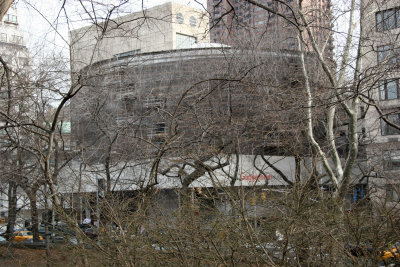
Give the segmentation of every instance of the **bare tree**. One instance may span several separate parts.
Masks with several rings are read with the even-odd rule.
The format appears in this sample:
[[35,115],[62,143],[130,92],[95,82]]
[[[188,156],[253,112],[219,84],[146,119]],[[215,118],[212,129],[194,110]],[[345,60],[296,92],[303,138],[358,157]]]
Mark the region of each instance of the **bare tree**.
[[[370,203],[354,184],[370,177],[372,172],[380,168],[379,162],[367,167],[360,151],[364,141],[359,134],[363,115],[359,113],[361,106],[377,110],[378,117],[394,128],[399,126],[387,115],[394,111],[382,109],[374,94],[383,75],[379,67],[362,68],[370,38],[366,28],[365,11],[356,0],[352,0],[343,14],[326,6],[298,1],[295,5],[285,1],[272,0],[272,7],[260,1],[247,0],[242,3],[268,14],[262,29],[244,23],[242,16],[231,2],[227,0],[222,16],[212,19],[211,31],[224,24],[225,30],[239,39],[227,46],[147,53],[135,50],[111,55],[101,54],[109,38],[141,38],[142,27],[156,28],[164,23],[180,23],[181,13],[157,17],[145,10],[125,21],[114,16],[123,11],[127,1],[104,5],[90,1],[79,1],[82,17],[92,24],[73,33],[69,49],[87,37],[87,55],[72,60],[82,60],[69,81],[65,62],[56,57],[38,65],[32,77],[21,77],[19,85],[15,77],[10,77],[6,62],[2,62],[5,76],[1,87],[6,88],[8,102],[0,112],[9,143],[5,151],[18,160],[6,165],[7,178],[11,209],[16,210],[17,187],[21,187],[30,199],[34,237],[38,239],[38,224],[37,197],[50,198],[52,212],[66,222],[76,235],[79,242],[75,249],[84,257],[100,259],[102,264],[131,266],[145,264],[196,265],[305,265],[359,263],[345,243],[366,244],[374,251],[395,240],[397,217],[386,201],[374,205],[374,211],[384,216],[377,218],[371,211]],[[330,23],[344,15],[348,15],[347,30],[338,32],[344,36],[343,47],[336,56],[336,64],[329,46],[334,32]],[[90,231],[84,233],[77,225],[83,218],[82,207],[85,203],[95,223]],[[72,132],[69,136],[63,130],[67,109],[71,109]],[[64,13],[70,26],[75,22],[68,5],[63,5],[59,14]],[[28,97],[21,101],[11,94],[14,87],[25,91]],[[365,256],[364,263],[380,259],[359,247]],[[362,195],[363,201],[348,200],[350,191],[352,197]],[[355,214],[346,212],[350,201]],[[87,243],[94,249],[84,249]],[[275,32],[278,37],[268,39]]]

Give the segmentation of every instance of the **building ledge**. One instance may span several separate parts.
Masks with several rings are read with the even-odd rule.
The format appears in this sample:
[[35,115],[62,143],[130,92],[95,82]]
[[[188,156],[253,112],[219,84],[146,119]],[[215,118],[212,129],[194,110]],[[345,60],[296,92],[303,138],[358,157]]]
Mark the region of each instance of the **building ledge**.
[[0,45],[12,46],[13,47],[23,49],[27,49],[25,45],[15,44],[14,43],[2,42],[0,40]]

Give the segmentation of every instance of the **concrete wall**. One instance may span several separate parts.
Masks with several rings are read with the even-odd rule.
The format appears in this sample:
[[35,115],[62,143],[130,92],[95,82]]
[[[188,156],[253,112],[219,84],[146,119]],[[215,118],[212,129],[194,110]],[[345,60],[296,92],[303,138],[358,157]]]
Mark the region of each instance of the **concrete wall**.
[[[174,127],[170,128],[171,118],[162,114],[173,114],[177,108],[180,115],[172,122],[179,127],[178,135],[185,149],[180,149],[178,154],[191,153],[193,149],[207,151],[217,139],[211,140],[213,135],[223,136],[225,140],[232,139],[240,140],[241,153],[246,154],[260,153],[269,154],[263,150],[267,147],[277,149],[273,155],[288,155],[284,151],[307,149],[300,133],[304,128],[304,112],[298,112],[298,107],[304,102],[303,95],[298,93],[298,89],[302,82],[301,74],[298,69],[299,59],[297,53],[279,53],[268,51],[260,51],[213,48],[161,52],[145,54],[102,62],[90,68],[92,72],[81,91],[80,96],[71,100],[72,136],[77,145],[98,151],[100,155],[106,141],[101,133],[101,129],[115,129],[121,133],[113,148],[125,155],[135,157],[135,153],[151,153],[152,146],[139,140],[147,140],[158,144],[174,133]],[[318,70],[313,72],[314,87],[323,88],[321,80],[317,80]],[[251,78],[235,81],[236,77],[244,77],[250,68],[252,72]],[[157,131],[157,123],[165,123],[165,131]],[[210,128],[207,133],[200,133],[203,124]],[[279,110],[283,105],[288,109],[283,112],[270,112],[275,109]],[[309,57],[310,69],[315,62],[313,57]],[[296,123],[298,131],[294,131],[290,123]],[[150,103],[151,99],[157,99],[160,103]],[[241,132],[240,137],[234,137],[237,132]],[[202,134],[201,144],[197,141]],[[196,109],[190,109],[195,105]]]
[[[177,33],[196,38],[197,42],[209,42],[208,29],[208,19],[204,11],[171,2],[165,4],[117,18],[110,22],[104,35],[102,36],[101,27],[93,25],[74,30],[70,32],[71,51],[71,71],[75,72],[91,63],[115,57],[125,56],[123,53],[143,53],[176,49],[176,35]],[[182,18],[184,20],[177,19],[177,17]]]

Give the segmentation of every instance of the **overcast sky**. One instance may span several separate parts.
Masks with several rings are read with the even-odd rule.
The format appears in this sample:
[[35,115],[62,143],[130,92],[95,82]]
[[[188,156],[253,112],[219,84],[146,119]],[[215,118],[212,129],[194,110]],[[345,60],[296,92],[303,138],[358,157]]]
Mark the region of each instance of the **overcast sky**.
[[[63,12],[59,13],[61,6],[64,1],[58,0],[45,1],[41,0],[17,0],[17,6],[18,10],[20,27],[24,32],[28,47],[33,55],[37,54],[37,56],[46,57],[49,51],[63,51],[64,56],[68,57],[68,33],[70,29],[88,25],[86,20],[80,16],[83,12],[79,2],[75,0],[67,0],[66,5],[68,16],[68,21],[73,23],[66,23],[66,16]],[[203,9],[206,8],[206,0],[173,0],[175,2]],[[122,11],[126,13],[141,10],[142,4],[142,0],[134,0],[125,5]],[[143,0],[144,7],[147,8],[167,2],[171,0]],[[350,1],[346,0],[334,0],[336,8],[346,9]],[[343,31],[346,20],[346,17],[336,22],[335,30]],[[123,0],[101,0],[97,2],[105,4],[124,2]],[[336,47],[341,47],[338,43],[342,37],[338,33],[335,37]]]
[[[70,29],[88,25],[80,15],[83,11],[78,1],[66,1],[66,6],[68,14],[68,21],[73,23],[66,23],[66,16],[63,12],[59,13],[63,2],[55,0],[48,1],[38,0],[18,0],[17,4],[19,24],[25,35],[25,39],[28,47],[32,53],[42,53],[45,49],[42,48],[61,50],[67,49],[68,33]],[[123,12],[127,13],[142,10],[142,0],[134,0],[124,5]],[[206,0],[174,0],[174,2],[199,8],[206,8]],[[145,9],[171,1],[169,0],[144,0],[143,2]],[[98,2],[106,4],[124,2],[121,0],[102,0]]]

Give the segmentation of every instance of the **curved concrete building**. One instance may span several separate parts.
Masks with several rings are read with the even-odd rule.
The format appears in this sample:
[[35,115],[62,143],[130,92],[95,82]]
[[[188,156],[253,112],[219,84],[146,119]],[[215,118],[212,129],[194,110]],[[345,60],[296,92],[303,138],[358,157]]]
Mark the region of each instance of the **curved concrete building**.
[[[276,53],[268,51],[240,50],[223,47],[176,50],[148,53],[111,59],[99,62],[83,70],[82,73],[89,73],[84,78],[85,86],[71,104],[73,137],[77,144],[89,151],[103,150],[111,143],[114,152],[128,157],[151,154],[163,147],[166,153],[177,155],[224,151],[228,152],[238,151],[242,154],[268,153],[277,154],[293,154],[300,149],[304,151],[304,138],[301,125],[305,124],[305,115],[300,109],[304,104],[304,96],[301,89],[302,77],[299,67],[299,55],[295,52]],[[317,81],[318,71],[315,67],[313,85],[320,90],[322,81]],[[103,153],[95,153],[97,158]],[[309,65],[313,64],[310,56]]]

